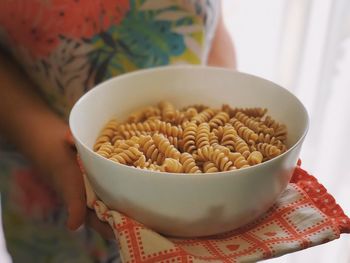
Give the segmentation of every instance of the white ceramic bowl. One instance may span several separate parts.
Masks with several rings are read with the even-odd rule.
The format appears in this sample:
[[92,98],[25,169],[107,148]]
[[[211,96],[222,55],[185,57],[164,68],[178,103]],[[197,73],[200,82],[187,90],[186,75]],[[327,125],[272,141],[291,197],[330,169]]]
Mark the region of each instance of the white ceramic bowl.
[[[84,95],[73,107],[70,117],[70,126],[81,158],[89,179],[98,196],[111,208],[126,214],[158,232],[173,236],[188,237],[212,235],[235,229],[255,219],[269,208],[287,185],[297,162],[299,154],[308,126],[308,115],[302,103],[293,95],[285,89],[269,81],[253,76],[228,70],[216,68],[182,66],[180,67],[166,67],[140,71],[123,75],[104,82]],[[95,140],[100,130],[107,121],[113,117],[123,120],[130,112],[143,106],[153,105],[162,100],[168,100],[179,107],[200,103],[218,107],[225,103],[240,107],[267,107],[270,115],[288,126],[288,151],[274,159],[246,169],[212,174],[173,174],[147,171],[114,163],[91,151]]]

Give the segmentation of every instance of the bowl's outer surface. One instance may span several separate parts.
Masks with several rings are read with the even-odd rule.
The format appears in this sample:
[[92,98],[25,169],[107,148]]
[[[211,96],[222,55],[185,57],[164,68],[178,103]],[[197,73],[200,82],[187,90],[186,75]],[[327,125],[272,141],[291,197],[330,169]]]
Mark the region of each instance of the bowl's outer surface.
[[[308,128],[308,117],[305,108],[297,98],[286,90],[273,83],[253,76],[224,69],[186,66],[187,67],[167,67],[140,71],[124,75],[102,83],[82,97],[73,108],[70,117],[70,126],[81,158],[88,177],[96,193],[110,208],[115,209],[164,234],[175,236],[203,236],[221,233],[237,228],[256,218],[268,209],[285,188],[289,181],[298,158],[302,143]],[[122,120],[131,112],[144,106],[154,105],[163,100],[167,100],[179,107],[200,103],[219,108],[224,103],[239,107],[266,107],[273,118],[286,124],[288,128],[288,151],[277,158],[256,166],[231,172],[195,175],[183,174],[169,174],[146,171],[114,163],[97,155],[91,150],[98,133],[106,122],[113,117]]]

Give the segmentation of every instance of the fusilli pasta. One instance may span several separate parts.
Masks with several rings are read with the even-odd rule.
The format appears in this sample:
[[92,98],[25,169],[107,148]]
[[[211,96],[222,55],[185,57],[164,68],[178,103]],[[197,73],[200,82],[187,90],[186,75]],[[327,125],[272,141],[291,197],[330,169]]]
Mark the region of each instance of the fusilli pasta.
[[154,171],[177,173],[189,173],[193,174],[210,173],[240,169],[256,165],[280,155],[287,150],[287,127],[273,119],[270,115],[266,115],[268,109],[262,108],[234,108],[226,104],[222,105],[221,109],[215,109],[199,104],[189,106],[179,110],[175,108],[173,104],[167,101],[161,101],[158,105],[145,107],[133,113],[127,117],[125,123],[113,119],[106,124],[98,135],[93,149],[98,154],[113,161],[121,164]]

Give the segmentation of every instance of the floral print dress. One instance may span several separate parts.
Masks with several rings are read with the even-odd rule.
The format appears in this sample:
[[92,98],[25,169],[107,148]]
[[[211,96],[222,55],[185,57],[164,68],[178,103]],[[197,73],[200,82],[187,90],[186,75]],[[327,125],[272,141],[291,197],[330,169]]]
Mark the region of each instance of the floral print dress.
[[[219,10],[219,0],[0,0],[0,46],[11,53],[37,86],[49,104],[62,118],[67,119],[71,108],[80,96],[97,84],[111,77],[139,69],[166,65],[185,64],[205,64],[213,37]],[[115,243],[104,241],[95,231],[83,228],[73,233],[66,230],[64,225],[66,214],[62,211],[60,203],[53,195],[50,189],[37,179],[28,162],[10,145],[0,138],[0,185],[4,230],[8,249],[15,262],[118,262],[118,253]]]

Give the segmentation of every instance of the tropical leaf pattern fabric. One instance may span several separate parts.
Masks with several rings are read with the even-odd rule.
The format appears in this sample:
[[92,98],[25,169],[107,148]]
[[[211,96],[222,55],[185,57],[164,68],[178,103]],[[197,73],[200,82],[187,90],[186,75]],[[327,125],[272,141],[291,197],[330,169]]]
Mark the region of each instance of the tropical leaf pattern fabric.
[[[15,58],[32,79],[52,108],[66,120],[73,104],[86,92],[102,81],[115,76],[140,69],[166,65],[187,64],[205,64],[215,26],[215,19],[218,9],[218,0],[0,0],[0,46],[12,53]],[[66,214],[61,207],[61,202],[54,196],[49,188],[39,180],[27,161],[9,144],[2,141],[0,136],[0,187],[4,228],[8,250],[12,256],[14,262],[72,262],[76,263],[103,262],[120,262],[115,244],[104,240],[92,230],[83,228],[75,233],[68,232],[64,225]]]

